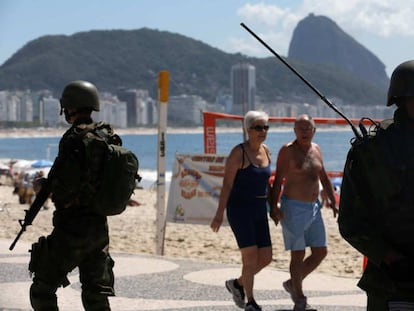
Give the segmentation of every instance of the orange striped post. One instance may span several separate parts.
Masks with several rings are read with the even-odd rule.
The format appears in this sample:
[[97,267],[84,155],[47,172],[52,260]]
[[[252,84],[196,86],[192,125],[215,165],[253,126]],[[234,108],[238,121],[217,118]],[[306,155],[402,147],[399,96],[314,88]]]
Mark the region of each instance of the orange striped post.
[[167,133],[166,135],[167,121],[167,108],[169,85],[169,71],[159,71],[158,88],[159,105],[158,136],[158,146],[157,169],[158,174],[157,177],[157,210],[156,221],[157,225],[156,236],[156,255],[163,255],[164,251],[164,243],[166,219],[165,210],[165,181],[166,169],[165,165],[166,157],[166,141]]

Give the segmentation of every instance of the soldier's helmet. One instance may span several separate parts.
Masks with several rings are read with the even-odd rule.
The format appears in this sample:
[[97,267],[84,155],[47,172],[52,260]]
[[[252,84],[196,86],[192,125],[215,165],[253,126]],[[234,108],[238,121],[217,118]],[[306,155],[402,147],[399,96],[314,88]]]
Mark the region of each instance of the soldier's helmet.
[[412,96],[414,96],[414,60],[410,60],[402,63],[395,68],[392,74],[388,91],[387,102],[387,106],[391,106],[393,104],[398,104],[398,98]]
[[60,100],[60,104],[62,109],[74,108],[79,109],[90,109],[95,111],[99,111],[99,97],[97,88],[91,83],[87,81],[78,80],[68,83],[64,89]]

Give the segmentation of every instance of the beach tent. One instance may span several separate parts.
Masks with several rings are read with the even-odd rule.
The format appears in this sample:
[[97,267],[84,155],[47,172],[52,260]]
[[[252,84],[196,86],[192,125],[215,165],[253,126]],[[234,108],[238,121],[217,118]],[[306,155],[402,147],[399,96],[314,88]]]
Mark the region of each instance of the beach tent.
[[18,160],[13,164],[12,169],[12,170],[14,173],[18,173],[23,172],[27,170],[32,169],[32,166],[31,166],[34,161],[26,160]]

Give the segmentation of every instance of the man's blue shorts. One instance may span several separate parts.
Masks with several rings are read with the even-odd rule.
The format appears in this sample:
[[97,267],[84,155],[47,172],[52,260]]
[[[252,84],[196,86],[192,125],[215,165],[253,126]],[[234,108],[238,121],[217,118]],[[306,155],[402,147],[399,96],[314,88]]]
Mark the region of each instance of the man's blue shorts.
[[281,221],[282,228],[285,247],[286,250],[304,250],[307,246],[312,247],[326,247],[326,237],[325,228],[320,210],[321,206],[319,200],[315,202],[304,202],[297,200],[289,199],[283,195],[281,197],[281,209],[284,214],[284,217]]

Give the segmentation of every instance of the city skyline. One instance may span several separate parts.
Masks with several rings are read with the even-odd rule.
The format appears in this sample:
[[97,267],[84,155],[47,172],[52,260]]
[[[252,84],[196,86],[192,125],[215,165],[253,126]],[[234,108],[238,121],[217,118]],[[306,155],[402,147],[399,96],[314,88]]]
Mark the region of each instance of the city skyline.
[[223,51],[233,53],[239,52],[250,56],[265,57],[270,55],[239,26],[243,21],[282,55],[287,56],[289,42],[294,28],[298,22],[309,14],[324,15],[332,19],[345,31],[373,53],[385,64],[388,76],[400,62],[413,58],[412,53],[414,46],[414,21],[411,17],[414,13],[414,3],[400,0],[356,0],[352,1],[332,0],[298,0],[252,1],[237,0],[231,1],[206,1],[184,0],[167,1],[157,0],[144,0],[104,1],[92,0],[87,2],[76,0],[65,2],[46,0],[33,1],[29,0],[1,0],[0,5],[0,66],[24,45],[30,41],[45,35],[67,35],[90,30],[119,29],[138,29],[143,27],[179,33],[218,48]]

